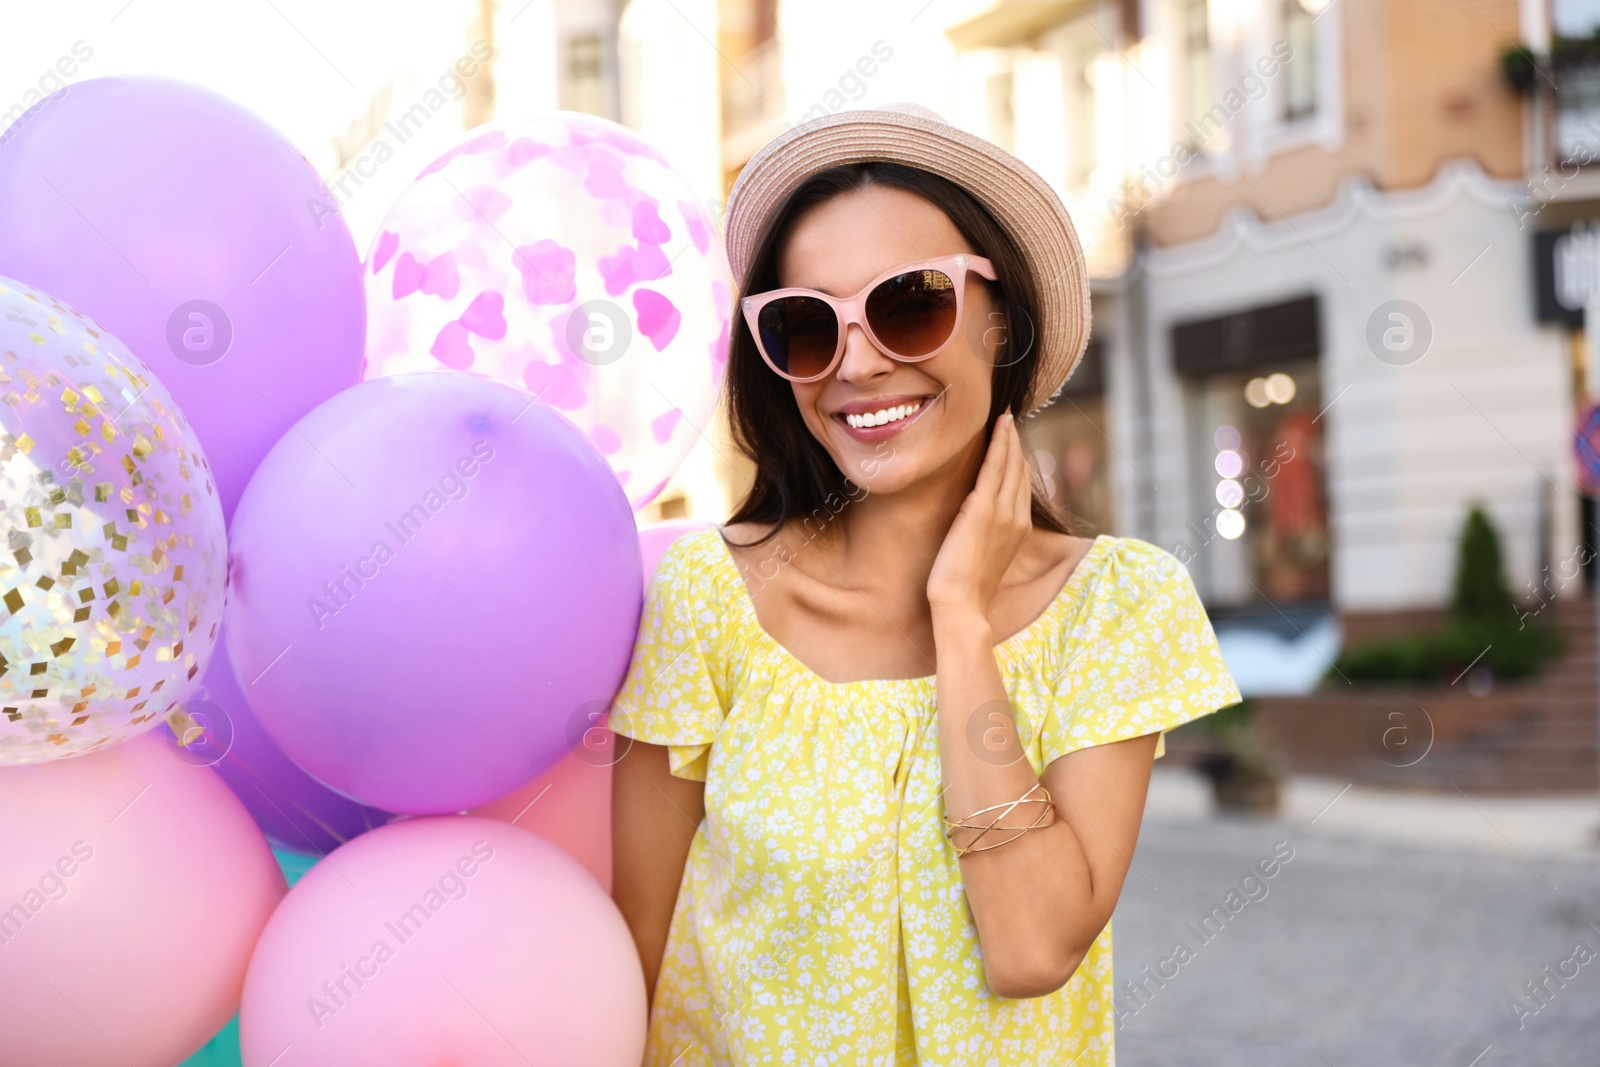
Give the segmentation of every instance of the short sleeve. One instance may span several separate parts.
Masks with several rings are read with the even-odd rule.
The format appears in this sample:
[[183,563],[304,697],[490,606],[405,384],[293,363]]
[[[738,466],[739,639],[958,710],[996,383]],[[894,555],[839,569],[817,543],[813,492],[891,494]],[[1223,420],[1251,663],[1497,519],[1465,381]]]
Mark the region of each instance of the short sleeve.
[[1039,734],[1044,765],[1069,752],[1155,733],[1162,734],[1156,755],[1165,753],[1164,732],[1240,701],[1240,692],[1222,657],[1215,634],[1186,568],[1171,554],[1140,540],[1120,538],[1105,572],[1098,576],[1086,607],[1066,632],[1060,673]]
[[722,636],[716,604],[715,571],[705,563],[704,538],[720,536],[714,529],[678,539],[663,556],[650,583],[629,669],[611,710],[609,726],[618,735],[668,747],[671,773],[681,778],[705,781],[709,749],[724,719],[727,693],[720,671],[725,658],[718,649]]

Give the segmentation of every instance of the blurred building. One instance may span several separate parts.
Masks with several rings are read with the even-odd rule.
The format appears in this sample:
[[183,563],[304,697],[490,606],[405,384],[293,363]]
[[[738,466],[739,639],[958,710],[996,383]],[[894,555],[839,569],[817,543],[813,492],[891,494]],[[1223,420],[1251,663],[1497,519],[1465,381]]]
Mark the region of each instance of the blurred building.
[[[1077,424],[1093,413],[1107,429],[1091,499],[1109,497],[1114,530],[1150,539],[1185,558],[1215,617],[1300,635],[1330,611],[1346,616],[1441,605],[1448,596],[1457,530],[1471,500],[1484,499],[1500,524],[1517,584],[1533,578],[1555,546],[1578,538],[1577,499],[1566,461],[1573,402],[1569,348],[1561,331],[1541,326],[1534,313],[1530,245],[1515,211],[1529,167],[1523,105],[1499,72],[1502,49],[1525,34],[1517,4],[1363,0],[1149,0],[1091,5],[1004,3],[947,31],[961,48],[957,76],[970,86],[963,118],[1048,171],[1090,239],[1096,278],[1096,331],[1105,359],[1100,407],[1047,411],[1037,422]],[[1042,100],[1042,85],[1061,86],[1055,106]]]

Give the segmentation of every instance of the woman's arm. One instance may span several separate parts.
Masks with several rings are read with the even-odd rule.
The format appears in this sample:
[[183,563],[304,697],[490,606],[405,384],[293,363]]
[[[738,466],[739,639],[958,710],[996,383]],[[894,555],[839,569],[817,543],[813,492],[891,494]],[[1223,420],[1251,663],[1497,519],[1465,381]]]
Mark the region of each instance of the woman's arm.
[[[960,859],[963,886],[982,946],[986,979],[996,995],[1015,998],[1044,996],[1062,987],[1077,969],[1114,911],[1135,847],[1153,763],[1157,734],[1071,752],[1048,765],[1041,779],[1056,809],[1055,821],[1000,847],[971,853]],[[985,627],[936,624],[940,748],[945,788],[943,808],[953,818],[1020,798],[1041,781],[1024,758]],[[1041,813],[1040,804],[1022,804],[1002,819],[1001,826],[1027,826]],[[988,845],[1014,836],[998,829],[989,832],[979,844]],[[980,831],[958,830],[955,842],[967,846]],[[968,820],[987,825],[996,811]]]
[[634,741],[612,769],[612,817],[613,899],[631,930],[642,962],[648,998],[651,1002],[690,845],[704,814],[704,783],[675,777],[669,770],[668,747]]
[[[996,848],[970,853],[960,859],[963,886],[982,945],[986,978],[994,993],[1008,997],[1042,997],[1067,983],[1112,915],[1136,842],[1157,741],[1153,734],[1063,755],[1046,768],[1042,779],[1055,807],[1055,822]],[[976,484],[946,536],[927,584],[937,656],[937,697],[944,814],[986,826],[998,812],[966,818],[979,810],[1022,798],[1041,781],[1023,756],[994,649],[988,610],[996,589],[1031,527],[1029,472],[1013,419],[1007,412],[998,420]],[[1000,827],[1031,825],[1043,809],[1030,802],[1003,816]],[[982,831],[960,829],[953,840],[962,847],[974,843]],[[978,843],[984,847],[1015,835],[993,829]]]

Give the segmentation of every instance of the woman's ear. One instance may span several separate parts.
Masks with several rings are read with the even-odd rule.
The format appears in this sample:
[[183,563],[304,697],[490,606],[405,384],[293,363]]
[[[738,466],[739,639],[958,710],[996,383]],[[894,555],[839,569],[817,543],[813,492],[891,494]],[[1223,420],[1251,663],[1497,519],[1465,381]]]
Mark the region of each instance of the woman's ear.
[[966,335],[970,349],[995,367],[1004,366],[1009,357],[1008,347],[1010,338],[1008,318],[998,305],[998,301],[991,296],[967,314]]
[[987,313],[991,324],[984,330],[983,339],[992,366],[1000,366],[1009,361],[1010,332],[1008,319],[1004,313],[996,309],[992,309]]
[[1022,319],[1014,324],[1010,316],[997,311],[993,312],[996,322],[992,334],[997,344],[991,354],[995,368],[1011,367],[1024,362],[1031,352],[1036,334],[1026,312],[1018,307],[1017,312]]

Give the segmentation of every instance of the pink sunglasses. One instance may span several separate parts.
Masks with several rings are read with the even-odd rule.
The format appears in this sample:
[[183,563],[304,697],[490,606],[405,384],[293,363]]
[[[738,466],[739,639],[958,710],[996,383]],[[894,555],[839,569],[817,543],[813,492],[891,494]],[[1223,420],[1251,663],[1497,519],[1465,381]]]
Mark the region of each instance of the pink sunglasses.
[[859,325],[876,348],[904,363],[932,358],[949,343],[961,322],[966,273],[970,270],[993,282],[998,278],[989,259],[969,254],[955,254],[900,266],[878,277],[854,295],[843,299],[805,288],[778,289],[742,299],[741,305],[748,327],[764,360],[778,375],[793,382],[814,382],[832,373],[841,360],[849,325]]

